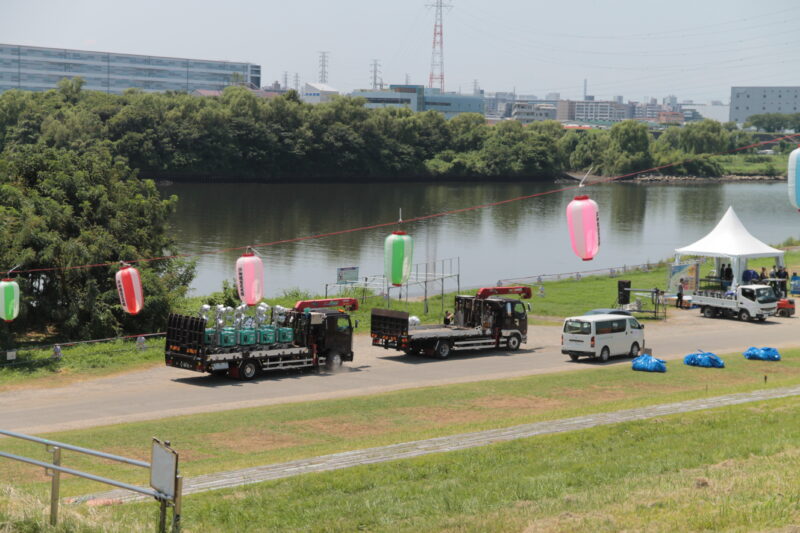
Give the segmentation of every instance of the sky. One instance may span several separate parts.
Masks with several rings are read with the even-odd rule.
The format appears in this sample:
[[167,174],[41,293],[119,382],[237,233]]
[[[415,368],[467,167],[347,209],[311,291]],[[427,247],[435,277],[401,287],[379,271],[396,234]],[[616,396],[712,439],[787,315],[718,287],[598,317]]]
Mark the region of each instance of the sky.
[[[486,92],[509,91],[542,98],[549,92],[559,92],[562,98],[581,99],[586,78],[589,93],[602,100],[621,94],[626,101],[675,95],[681,100],[729,102],[731,85],[800,85],[800,4],[795,0],[756,2],[749,0],[574,0],[570,1],[510,0],[449,0],[444,12],[444,67],[446,90],[471,94],[475,83]],[[371,62],[378,59],[383,82],[427,84],[430,69],[434,19],[432,0],[387,1],[383,0],[291,0],[250,2],[242,0],[136,0],[0,0],[0,43],[165,56],[253,62],[262,66],[262,86],[283,80],[287,71],[290,87],[297,72],[301,83],[318,81],[319,51],[329,51],[328,83],[342,92],[371,87]]]

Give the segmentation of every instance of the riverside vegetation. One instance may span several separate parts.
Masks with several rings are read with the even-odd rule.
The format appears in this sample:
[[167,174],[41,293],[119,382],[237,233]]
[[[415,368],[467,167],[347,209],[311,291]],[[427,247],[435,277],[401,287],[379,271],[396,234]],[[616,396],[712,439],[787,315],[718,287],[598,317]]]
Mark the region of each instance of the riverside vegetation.
[[[294,92],[265,101],[242,87],[228,87],[219,97],[207,98],[180,93],[153,94],[131,89],[120,95],[82,90],[82,79],[63,79],[57,89],[44,92],[7,91],[0,95],[0,232],[8,238],[0,251],[0,264],[7,268],[18,265],[23,272],[17,276],[23,295],[20,316],[10,325],[0,326],[0,348],[8,348],[14,338],[34,332],[73,340],[160,329],[169,311],[178,306],[194,276],[193,263],[173,258],[138,263],[148,303],[140,316],[128,316],[118,307],[113,275],[119,260],[168,256],[179,251],[167,224],[178,198],[162,198],[150,178],[288,181],[307,180],[393,180],[397,178],[431,180],[551,179],[567,169],[588,169],[608,175],[633,172],[668,162],[693,159],[669,169],[671,174],[719,175],[724,167],[711,153],[722,152],[750,143],[750,134],[710,120],[666,130],[656,141],[643,123],[624,121],[607,130],[567,131],[554,121],[524,125],[512,120],[491,127],[480,114],[462,114],[447,122],[439,112],[414,113],[404,108],[366,109],[364,100],[345,97],[320,105],[304,104]],[[73,268],[84,264],[108,264],[111,268]]]

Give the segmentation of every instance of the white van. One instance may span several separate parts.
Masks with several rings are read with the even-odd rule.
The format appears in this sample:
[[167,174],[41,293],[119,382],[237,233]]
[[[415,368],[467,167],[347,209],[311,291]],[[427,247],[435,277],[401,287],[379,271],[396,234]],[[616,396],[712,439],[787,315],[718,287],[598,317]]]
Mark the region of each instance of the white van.
[[628,355],[632,357],[636,357],[645,344],[644,335],[644,325],[638,322],[634,317],[621,315],[607,314],[587,315],[566,318],[564,324],[562,332],[562,354],[568,354],[574,362],[581,356],[599,357],[602,361],[606,361],[613,355]]

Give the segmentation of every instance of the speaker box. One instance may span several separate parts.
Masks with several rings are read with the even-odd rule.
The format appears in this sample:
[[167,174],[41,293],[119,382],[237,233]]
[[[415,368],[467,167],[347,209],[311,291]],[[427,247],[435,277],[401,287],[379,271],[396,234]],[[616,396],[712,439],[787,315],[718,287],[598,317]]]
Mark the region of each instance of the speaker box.
[[625,305],[630,303],[630,291],[626,290],[631,288],[631,280],[618,280],[618,305]]

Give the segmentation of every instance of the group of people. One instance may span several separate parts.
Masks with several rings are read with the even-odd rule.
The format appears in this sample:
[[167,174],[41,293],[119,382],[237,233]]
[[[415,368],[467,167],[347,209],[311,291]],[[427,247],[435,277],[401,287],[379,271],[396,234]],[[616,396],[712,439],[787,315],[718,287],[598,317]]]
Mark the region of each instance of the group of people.
[[[768,274],[765,266],[763,267],[759,275],[759,281],[764,282],[768,282],[779,297],[784,297],[788,295],[787,286],[789,277],[788,272],[784,266],[774,266]],[[794,278],[798,274],[794,273],[792,277]]]

